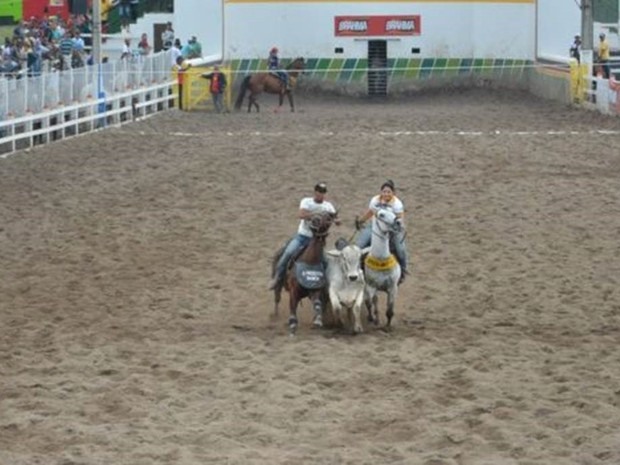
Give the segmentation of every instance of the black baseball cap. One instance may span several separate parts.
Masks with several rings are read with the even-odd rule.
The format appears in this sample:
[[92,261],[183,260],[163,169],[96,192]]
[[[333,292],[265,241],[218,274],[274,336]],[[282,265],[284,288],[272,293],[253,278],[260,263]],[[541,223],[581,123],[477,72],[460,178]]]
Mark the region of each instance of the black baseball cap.
[[327,193],[327,187],[326,183],[322,182],[320,182],[316,184],[314,188],[315,191],[321,193]]

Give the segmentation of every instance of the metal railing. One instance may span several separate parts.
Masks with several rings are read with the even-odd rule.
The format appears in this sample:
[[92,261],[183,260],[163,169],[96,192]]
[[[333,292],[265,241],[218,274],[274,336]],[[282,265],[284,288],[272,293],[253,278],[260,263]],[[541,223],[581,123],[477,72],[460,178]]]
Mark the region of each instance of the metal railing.
[[35,77],[24,77],[20,79],[0,78],[0,121],[10,118],[16,118],[29,114],[33,114],[63,106],[72,105],[105,95],[109,96],[135,89],[165,82],[171,80],[171,52],[160,52],[149,56],[136,56],[126,59],[100,65],[101,80],[97,79],[98,67],[90,66],[42,74]]

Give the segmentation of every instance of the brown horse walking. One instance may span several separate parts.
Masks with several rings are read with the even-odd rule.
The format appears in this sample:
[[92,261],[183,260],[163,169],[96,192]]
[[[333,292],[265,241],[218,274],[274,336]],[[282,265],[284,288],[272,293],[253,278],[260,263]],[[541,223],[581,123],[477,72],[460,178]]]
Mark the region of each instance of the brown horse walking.
[[[281,297],[282,287],[289,292],[289,318],[288,322],[290,334],[294,335],[298,327],[297,308],[299,303],[305,296],[312,301],[315,314],[313,322],[315,327],[322,327],[323,302],[325,298],[326,276],[323,264],[323,251],[330,226],[336,218],[336,214],[325,212],[314,216],[310,220],[310,228],[313,232],[313,236],[308,245],[298,257],[292,259],[283,284],[275,287],[274,292],[275,304],[273,315],[278,316],[278,308]],[[276,263],[286,247],[282,247],[275,255],[272,264],[272,277],[275,276]]]
[[287,96],[291,107],[291,111],[295,112],[293,95],[292,91],[296,83],[299,74],[302,73],[305,66],[305,62],[303,57],[299,57],[294,60],[286,67],[289,83],[289,88],[286,87],[282,79],[275,74],[268,72],[264,72],[246,76],[241,85],[240,91],[235,103],[235,109],[240,110],[247,90],[249,91],[248,104],[248,112],[251,112],[252,106],[255,106],[257,112],[259,112],[260,108],[257,102],[257,95],[263,92],[279,95],[279,104],[278,109],[282,107],[285,95]]

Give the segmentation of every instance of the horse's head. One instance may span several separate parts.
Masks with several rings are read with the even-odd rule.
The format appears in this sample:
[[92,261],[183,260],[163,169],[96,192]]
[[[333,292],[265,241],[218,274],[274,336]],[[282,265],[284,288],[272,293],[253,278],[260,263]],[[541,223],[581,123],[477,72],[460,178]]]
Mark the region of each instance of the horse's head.
[[315,237],[323,237],[327,236],[329,229],[333,223],[336,218],[336,214],[328,212],[322,212],[312,216],[309,220],[309,227]]
[[303,57],[298,57],[289,63],[289,64],[286,68],[287,70],[292,71],[302,72],[305,68],[305,61]]
[[400,232],[402,228],[402,224],[396,215],[391,209],[385,208],[379,208],[375,215],[374,223],[380,232],[384,234]]

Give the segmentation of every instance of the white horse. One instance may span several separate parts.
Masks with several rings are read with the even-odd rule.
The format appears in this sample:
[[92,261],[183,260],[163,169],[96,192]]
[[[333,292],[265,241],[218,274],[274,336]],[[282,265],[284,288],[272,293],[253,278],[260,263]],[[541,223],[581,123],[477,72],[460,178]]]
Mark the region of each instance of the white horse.
[[378,291],[387,292],[387,309],[386,313],[387,321],[386,327],[390,327],[394,312],[394,307],[397,295],[399,281],[401,274],[401,268],[396,258],[390,251],[390,232],[399,232],[402,226],[395,213],[388,209],[382,208],[373,216],[372,227],[372,237],[370,247],[363,250],[369,252],[364,262],[366,283],[365,292],[365,301],[368,312],[368,320],[379,325],[378,304]]
[[361,309],[364,297],[365,282],[363,272],[361,268],[361,249],[356,245],[348,245],[340,250],[327,250],[327,270],[328,290],[331,307],[337,320],[344,326],[345,320],[342,310],[346,308],[348,322],[352,321],[352,334],[363,333],[361,318]]

